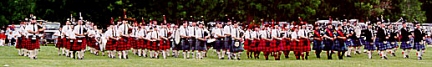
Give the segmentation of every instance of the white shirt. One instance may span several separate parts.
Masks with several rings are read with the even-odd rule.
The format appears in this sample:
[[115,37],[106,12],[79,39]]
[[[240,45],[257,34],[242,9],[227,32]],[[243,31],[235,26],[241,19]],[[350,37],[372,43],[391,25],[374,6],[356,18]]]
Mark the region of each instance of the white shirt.
[[232,28],[231,32],[231,36],[234,37],[240,37],[240,33],[241,31],[237,28]]
[[188,36],[189,34],[186,29],[185,27],[181,26],[180,25],[179,32],[180,30],[180,35],[184,36]]
[[233,29],[231,25],[226,25],[225,27],[224,25],[223,34],[233,34],[230,32],[233,32]]
[[258,38],[258,34],[259,35],[257,31],[251,31],[251,38],[253,39]]
[[297,39],[298,36],[296,32],[291,32],[291,39]]
[[146,33],[145,30],[145,28],[141,28],[141,30],[139,30],[138,35],[138,37],[144,37]]
[[[85,33],[84,30],[85,29],[83,25],[78,25],[74,27],[73,32],[77,34],[84,34]],[[79,37],[85,37],[83,36],[76,36]]]
[[215,28],[215,30],[214,28],[212,32],[214,33],[214,36],[220,35],[223,36],[223,29],[221,28]]
[[[62,38],[64,38],[60,36],[60,31],[58,30],[56,30],[53,35],[52,37],[54,38],[58,38],[58,37]],[[56,36],[54,35],[59,35],[59,36]]]
[[280,30],[276,29],[272,29],[271,32],[271,36],[274,37],[281,37],[278,35],[282,32]]
[[258,32],[260,36],[260,38],[267,38],[267,31],[265,30],[261,30]]
[[88,34],[88,36],[93,35],[92,37],[96,36],[96,30],[90,30],[89,28],[88,32],[87,36]]
[[119,26],[117,30],[119,32],[123,32],[121,33],[119,34],[126,35],[128,34],[128,29],[130,26],[126,24],[123,24]]
[[166,28],[162,28],[158,30],[159,35],[158,36],[164,37],[168,37],[168,30]]
[[113,36],[113,30],[112,29],[108,29],[104,34],[104,38],[109,39],[109,37]]
[[247,30],[246,32],[245,30],[245,34],[244,38],[247,39],[251,39],[252,38],[251,34],[252,36],[252,31],[251,30]]
[[[38,29],[37,24],[32,25],[34,24],[30,24],[28,25],[27,25],[25,29],[26,29],[26,31],[30,30],[34,32],[38,31]],[[28,32],[27,36],[32,35],[34,35],[29,33]]]
[[297,36],[302,37],[307,37],[305,36],[306,32],[305,34],[306,30],[302,29],[299,29],[297,35]]
[[195,27],[189,26],[187,32],[188,30],[188,36],[195,36],[196,31],[194,30],[198,30],[197,29],[196,25]]
[[132,27],[132,37],[138,37],[139,35],[139,31],[138,27]]
[[204,29],[200,28],[199,28],[195,30],[195,36],[196,38],[200,38],[205,37],[204,34]]

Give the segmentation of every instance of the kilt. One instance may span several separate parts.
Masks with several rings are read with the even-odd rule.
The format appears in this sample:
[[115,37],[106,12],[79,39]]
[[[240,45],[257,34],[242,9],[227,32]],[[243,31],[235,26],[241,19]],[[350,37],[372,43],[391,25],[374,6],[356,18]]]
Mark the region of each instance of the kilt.
[[[63,42],[62,42],[63,41],[62,38],[59,37],[57,38],[57,42],[55,43],[56,45],[55,46],[56,48],[62,48],[63,47]],[[18,43],[17,44],[18,44]],[[18,46],[18,45],[17,45]]]
[[116,50],[117,42],[115,39],[111,39],[107,40],[106,46],[106,50],[111,50],[109,51]]
[[28,41],[27,47],[28,45],[27,49],[30,50],[39,49],[40,48],[40,44],[39,41],[40,43],[39,39],[41,38],[36,38],[36,40],[31,40],[31,38],[29,38]]
[[303,47],[305,42],[304,41],[306,40],[300,39],[299,40],[296,45],[295,43],[292,47],[294,47],[293,51],[299,52],[303,52]]
[[244,42],[244,49],[246,50],[250,50],[250,47],[249,49],[251,42],[251,40],[249,40],[245,39]]
[[365,49],[370,51],[375,50],[376,50],[374,43],[366,41],[364,43],[364,47]]
[[335,43],[331,40],[324,40],[324,49],[323,50],[329,51],[330,50],[334,50],[334,44],[332,43]]
[[[81,50],[85,50],[87,45],[87,43],[86,45],[87,41],[84,37],[82,41],[83,44],[81,44],[80,49]],[[78,43],[78,39],[76,42]],[[81,38],[76,38],[79,39]]]
[[337,51],[347,51],[347,47],[345,43],[345,41],[335,40],[334,45],[334,50]]
[[221,39],[217,39],[216,41],[215,39],[215,44],[213,46],[214,49],[219,50],[223,48],[223,41]]
[[279,40],[274,39],[270,42],[270,47],[269,45],[268,49],[269,52],[273,52],[277,51],[277,45],[279,44],[278,41]]
[[150,50],[152,42],[148,40],[143,41],[146,42],[144,44],[144,48],[142,49],[146,49]]
[[18,49],[22,49],[23,47],[23,42],[24,42],[22,37],[18,37],[18,40],[17,40],[15,48]]
[[256,52],[254,51],[258,51],[259,40],[258,39],[254,39],[253,41],[252,39],[250,46],[249,45],[250,51]]
[[345,43],[346,45],[350,47],[354,47],[353,40],[350,38],[346,40]]
[[206,41],[204,41],[196,40],[196,42],[195,49],[201,51],[207,50],[206,49]]
[[92,37],[87,40],[90,40],[86,42],[88,42],[88,46],[89,46],[98,50],[99,50],[99,46],[96,44],[97,42],[95,38],[93,37]]
[[302,39],[304,40],[304,44],[302,50],[303,48],[303,52],[307,52],[311,51],[311,45],[310,47],[311,43],[309,39]]
[[128,43],[127,44],[127,39],[126,38],[122,38],[118,40],[116,44],[118,45],[115,46],[117,51],[121,51],[126,50],[127,45]]
[[151,48],[149,49],[154,50],[159,50],[159,41],[151,41]]
[[176,44],[173,40],[171,44],[173,44],[173,50],[181,50],[182,48],[182,46],[180,44],[182,43]]
[[[64,39],[63,43],[64,43],[63,45],[64,45],[65,48],[70,50],[73,44],[73,42],[71,43],[71,39],[68,39],[66,38]],[[74,41],[72,40],[72,41]]]
[[129,40],[130,44],[130,48],[136,49],[140,49],[137,47],[139,46],[139,42],[140,40],[134,37],[130,37]]
[[260,39],[259,41],[259,45],[257,47],[257,51],[265,51],[266,43],[267,42],[263,39]]
[[419,42],[415,42],[414,45],[413,49],[416,49],[418,51],[426,49],[425,48],[424,44],[423,44]]
[[290,41],[292,40],[284,39],[286,41],[283,41],[287,44],[284,44],[284,46],[283,50],[286,51],[292,51],[292,48],[294,48],[290,46],[297,43]]
[[398,46],[398,45],[397,41],[391,41],[389,46],[391,46],[387,49],[391,49],[399,47]]
[[20,45],[21,45],[21,48],[26,49],[27,49],[27,47],[29,43],[28,39],[26,37],[22,37],[22,39],[17,41],[22,41]]
[[360,40],[358,39],[353,39],[352,41],[353,47],[358,47],[362,46]]
[[411,43],[408,41],[402,41],[400,47],[402,49],[411,49],[412,47]]
[[237,47],[234,45],[235,41],[232,41],[233,45],[232,43],[232,48],[229,50],[232,52],[240,52],[244,51],[243,45],[245,45],[240,42],[239,41],[239,46]]
[[170,48],[170,41],[168,40],[160,40],[159,43],[160,44],[159,49],[162,50],[166,50]]
[[322,43],[322,41],[317,40],[313,40],[313,48],[311,49],[316,50],[323,50],[324,46]]
[[195,46],[196,42],[196,39],[194,38],[190,38],[192,39],[188,40],[189,48],[188,50],[196,50],[195,48],[196,44]]
[[144,48],[145,44],[145,40],[143,39],[138,39],[136,42],[136,47],[133,48],[136,49],[144,49],[145,47]]
[[226,37],[224,43],[223,49],[231,49],[231,48],[233,45],[233,41],[231,37]]
[[366,44],[366,40],[365,42],[364,37],[361,37],[358,39],[360,43],[359,45],[365,45]]
[[127,39],[126,44],[127,42],[126,46],[126,50],[129,50],[135,46],[136,46],[136,41],[134,37],[127,37]]
[[[79,51],[85,49],[86,47],[85,42],[86,44],[85,38],[76,38],[78,39],[74,39],[73,42],[74,42],[73,45],[70,46],[73,47],[69,50],[75,51]],[[81,40],[81,42],[79,42],[77,41]]]
[[283,39],[281,41],[280,39],[278,46],[277,47],[277,51],[284,51],[285,50],[285,46],[287,43],[288,42],[284,42],[287,40]]
[[378,42],[376,46],[378,49],[378,50],[382,51],[387,49],[387,44],[389,43],[379,42]]

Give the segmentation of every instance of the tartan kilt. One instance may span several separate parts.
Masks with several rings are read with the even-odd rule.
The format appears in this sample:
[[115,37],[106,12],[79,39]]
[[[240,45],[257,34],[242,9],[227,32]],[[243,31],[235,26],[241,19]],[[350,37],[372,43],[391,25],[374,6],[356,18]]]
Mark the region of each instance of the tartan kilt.
[[297,42],[298,43],[293,45],[294,49],[294,51],[301,52],[305,51],[304,50],[303,47],[304,49],[303,45],[304,47],[305,41],[304,39],[299,39],[299,41]]
[[395,41],[391,41],[390,44],[390,48],[388,49],[391,49],[399,47],[399,46],[396,40]]
[[131,47],[130,48],[136,49],[140,49],[137,47],[139,46],[139,42],[140,40],[133,37],[130,37],[129,41],[131,45],[130,44]]
[[291,45],[294,44],[296,44],[290,40],[286,39],[283,39],[286,41],[283,41],[287,44],[284,44],[284,49],[283,47],[284,51],[292,51],[292,49]]
[[408,41],[402,41],[400,47],[402,49],[411,49],[412,47],[411,43],[408,43]]
[[[62,43],[63,39],[59,37],[57,38],[57,42],[55,46],[57,48],[62,48],[63,46],[63,41]],[[18,47],[18,42],[17,45]]]
[[337,51],[347,51],[347,46],[345,45],[345,41],[339,40],[335,40],[334,45],[334,50]]
[[144,39],[139,39],[137,42],[137,49],[144,49],[145,48],[145,44],[146,44]]
[[250,46],[249,47],[251,51],[258,51],[257,45],[258,47],[259,43],[259,40],[258,39],[254,39],[253,41],[252,39]]
[[424,44],[420,44],[420,42],[415,42],[414,45],[413,49],[416,49],[417,51],[422,50],[426,49],[425,48]]
[[159,43],[160,44],[159,49],[161,50],[165,50],[170,48],[170,41],[168,40],[160,40]]
[[64,39],[63,43],[64,41],[64,44],[63,44],[66,49],[70,50],[73,44],[74,43],[69,42],[72,40],[70,39]]
[[91,38],[90,38],[88,42],[89,42],[88,45],[92,45],[92,49],[93,48],[97,50],[100,50],[99,47],[100,46],[96,44],[97,42],[95,38],[93,37]]
[[151,48],[149,49],[154,50],[158,50],[159,49],[158,44],[159,41],[152,41]]
[[322,41],[317,40],[313,40],[313,48],[311,49],[316,50],[322,50],[324,48],[324,44],[323,46]]
[[118,51],[122,51],[127,49],[127,44],[128,44],[126,40],[128,39],[124,38],[121,38],[118,42],[117,40],[116,50]]
[[251,42],[250,44],[251,41],[246,39],[244,41],[244,49],[246,50],[250,50],[249,45],[250,47]]
[[311,41],[308,39],[303,39],[305,43],[304,42],[303,48],[303,52],[307,52],[311,51],[311,47],[310,44],[311,46]]
[[367,50],[371,50],[369,51],[373,50],[376,50],[374,43],[366,41],[364,43],[364,48]]
[[23,37],[19,37],[17,41],[16,40],[16,44],[15,48],[20,49],[24,48],[23,47],[23,45],[22,45],[24,41],[23,42]]
[[28,38],[25,37],[21,40],[23,41],[21,45],[23,47],[21,48],[28,49],[30,45],[30,40],[29,42]]
[[270,42],[269,50],[270,52],[274,52],[277,51],[278,40],[274,39]]
[[332,40],[324,40],[324,49],[322,50],[328,50],[326,51],[330,50],[334,50],[334,46],[332,45],[334,45]]
[[257,51],[265,51],[266,43],[267,42],[263,39],[260,39],[259,42],[259,44],[257,48]]
[[30,50],[39,49],[40,48],[39,39],[40,38],[36,38],[36,40],[34,41],[31,40],[31,38],[29,38],[29,41],[27,45],[28,46],[27,49]]
[[387,49],[387,43],[384,44],[384,42],[378,42],[376,46],[378,49],[379,50],[381,50],[382,51]]
[[87,49],[86,48],[87,44],[87,40],[84,38],[83,37],[83,42],[82,43],[84,44],[81,44],[80,49],[81,50]]
[[288,42],[284,42],[287,40],[283,39],[279,41],[279,45],[277,47],[277,51],[284,51],[285,50],[285,46],[287,43]]
[[113,51],[111,50],[116,50],[116,46],[115,48],[116,44],[117,41],[113,39],[108,39],[106,45],[106,50],[108,50]]
[[354,47],[358,47],[362,46],[360,40],[359,39],[356,39],[352,40],[352,43]]
[[350,38],[348,39],[344,42],[347,46],[352,47],[354,47],[353,40]]
[[133,48],[133,46],[136,46],[136,42],[135,38],[131,37],[127,37],[127,41],[126,44],[127,42],[126,46],[126,50],[131,50],[129,49]]

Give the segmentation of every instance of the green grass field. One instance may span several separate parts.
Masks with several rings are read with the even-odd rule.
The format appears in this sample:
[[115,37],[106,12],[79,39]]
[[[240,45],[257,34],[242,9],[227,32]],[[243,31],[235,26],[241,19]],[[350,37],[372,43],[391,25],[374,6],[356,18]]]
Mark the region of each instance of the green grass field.
[[415,55],[415,51],[411,51],[409,59],[403,59],[401,54],[401,50],[397,50],[397,57],[389,56],[389,60],[384,60],[379,58],[378,54],[374,53],[373,59],[367,59],[367,55],[363,53],[359,55],[351,55],[354,57],[348,58],[344,57],[344,60],[338,60],[335,55],[333,60],[327,60],[324,51],[321,55],[322,59],[317,59],[312,51],[309,60],[295,60],[294,56],[291,51],[289,60],[284,58],[279,61],[275,61],[272,56],[270,60],[265,60],[261,54],[260,59],[247,59],[244,53],[241,60],[221,60],[217,59],[216,53],[212,51],[208,52],[208,57],[201,60],[195,59],[190,59],[176,58],[170,57],[167,59],[154,59],[139,57],[135,55],[130,55],[128,60],[122,59],[112,59],[105,56],[96,56],[87,52],[86,52],[84,60],[76,60],[62,56],[57,56],[57,49],[53,46],[42,46],[37,60],[32,60],[26,57],[18,56],[17,50],[13,47],[0,46],[0,63],[2,66],[17,67],[300,67],[298,66],[305,67],[403,67],[430,67],[429,64],[432,64],[431,62],[432,50],[427,50],[425,55],[423,56],[423,60],[417,60]]

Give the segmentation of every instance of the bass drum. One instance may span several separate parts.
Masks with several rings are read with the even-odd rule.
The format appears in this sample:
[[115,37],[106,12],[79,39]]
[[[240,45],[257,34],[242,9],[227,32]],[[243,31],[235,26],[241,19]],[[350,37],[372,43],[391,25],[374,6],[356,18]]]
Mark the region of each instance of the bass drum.
[[179,31],[176,31],[174,35],[174,38],[175,44],[180,44],[180,36]]

